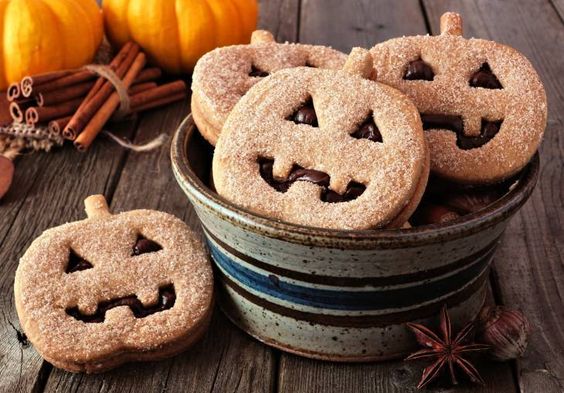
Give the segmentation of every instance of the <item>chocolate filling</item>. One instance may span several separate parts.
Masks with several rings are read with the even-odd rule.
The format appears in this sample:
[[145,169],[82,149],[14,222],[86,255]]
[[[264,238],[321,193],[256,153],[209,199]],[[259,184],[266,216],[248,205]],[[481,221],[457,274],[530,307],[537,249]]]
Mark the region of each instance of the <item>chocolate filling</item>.
[[404,80],[419,80],[434,81],[434,72],[430,65],[424,61],[420,57],[419,59],[412,61],[408,64],[403,77]]
[[155,313],[169,309],[173,307],[175,303],[176,297],[174,286],[171,284],[159,289],[159,300],[157,304],[147,307],[143,305],[136,295],[133,295],[111,300],[102,302],[98,304],[96,312],[92,315],[84,314],[76,307],[71,308],[66,310],[66,313],[78,320],[88,323],[104,323],[106,311],[116,307],[124,306],[128,306],[131,310],[136,318],[143,318]]
[[65,272],[68,273],[73,273],[73,272],[85,270],[93,268],[92,264],[81,257],[77,255],[75,251],[71,249],[69,253],[69,260]]
[[252,77],[262,77],[260,78],[266,77],[270,74],[269,73],[260,69],[253,65],[251,66],[251,70],[248,75]]
[[349,183],[344,194],[340,194],[334,191],[329,188],[330,180],[330,176],[324,172],[312,169],[306,169],[298,165],[294,165],[287,179],[285,180],[278,180],[273,178],[273,168],[274,160],[267,158],[259,158],[258,162],[260,175],[267,183],[277,191],[283,193],[287,191],[294,182],[299,181],[308,181],[322,187],[321,200],[325,202],[334,203],[345,202],[353,200],[359,197],[366,189],[365,185],[353,181]]
[[378,142],[382,143],[383,141],[382,136],[380,132],[373,119],[373,115],[371,113],[368,118],[361,124],[358,130],[351,134],[351,136],[357,139],[368,139],[374,142]]
[[318,127],[318,122],[316,113],[313,104],[312,100],[310,99],[295,111],[288,119],[292,121],[297,124],[305,124],[309,125],[313,127]]
[[503,87],[495,75],[492,71],[488,63],[483,63],[479,70],[474,73],[471,77],[468,84],[472,87],[480,87],[488,89],[502,89]]
[[162,247],[157,243],[153,241],[148,239],[141,235],[138,235],[136,242],[133,248],[132,256],[136,256],[147,253],[156,252],[162,250]]
[[481,127],[481,132],[479,136],[468,136],[463,133],[464,127],[463,121],[461,116],[452,115],[430,114],[421,114],[422,121],[424,130],[435,129],[443,129],[455,132],[457,136],[457,145],[460,149],[467,150],[477,148],[482,146],[489,142],[498,133],[503,121],[489,121],[482,118]]

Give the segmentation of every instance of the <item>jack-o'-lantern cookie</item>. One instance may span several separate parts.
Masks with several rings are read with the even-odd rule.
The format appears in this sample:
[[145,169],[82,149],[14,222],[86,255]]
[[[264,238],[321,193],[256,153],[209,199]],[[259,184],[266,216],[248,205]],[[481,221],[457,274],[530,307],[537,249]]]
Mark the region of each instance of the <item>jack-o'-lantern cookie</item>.
[[343,70],[329,70],[301,67],[280,71],[256,85],[236,105],[225,124],[214,153],[213,170],[215,185],[219,194],[238,205],[265,216],[301,225],[337,229],[367,229],[379,227],[398,227],[405,223],[421,198],[428,176],[428,153],[419,115],[413,103],[403,94],[395,89],[368,79],[373,72],[371,56],[368,51],[356,47],[351,53]]
[[204,334],[208,326],[212,310],[213,290],[213,275],[204,247],[196,235],[180,220],[168,214],[150,210],[137,210],[114,215],[110,214],[104,198],[100,195],[89,197],[85,202],[88,219],[49,229],[34,241],[20,261],[15,278],[15,302],[21,325],[32,344],[45,359],[58,367],[75,372],[100,372],[130,361],[154,360],[174,355],[186,349]]
[[396,38],[377,45],[371,49],[379,81],[399,89],[410,97],[420,111],[431,154],[431,170],[438,175],[459,183],[480,184],[498,182],[516,173],[528,163],[540,144],[546,124],[547,112],[546,96],[541,81],[529,61],[515,49],[495,42],[481,39],[466,39],[462,37],[462,21],[460,15],[446,12],[441,18],[441,34],[437,36],[417,36]]
[[193,73],[191,110],[194,120],[200,132],[211,144],[215,145],[224,123],[227,117],[240,98],[255,84],[270,74],[283,69],[301,66],[306,66],[318,68],[341,69],[347,57],[342,53],[327,47],[301,44],[285,43],[276,43],[271,33],[263,30],[254,31],[249,45],[238,45],[219,48],[208,53],[199,60]]

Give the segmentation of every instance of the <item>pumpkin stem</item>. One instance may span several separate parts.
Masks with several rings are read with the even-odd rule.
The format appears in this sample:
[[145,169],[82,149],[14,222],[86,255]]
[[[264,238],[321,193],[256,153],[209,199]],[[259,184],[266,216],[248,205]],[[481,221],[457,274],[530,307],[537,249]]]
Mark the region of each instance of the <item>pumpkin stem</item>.
[[441,16],[440,21],[440,29],[441,35],[453,35],[462,36],[463,32],[463,27],[462,18],[459,13],[450,12],[446,12]]
[[270,43],[275,42],[274,35],[273,37],[272,33],[266,30],[257,30],[252,33],[251,40],[251,44],[268,43]]
[[104,217],[111,216],[111,213],[107,204],[105,197],[102,195],[92,195],[85,199],[84,204],[85,202],[85,207],[86,213],[88,218],[100,218]]
[[372,57],[369,51],[363,48],[355,47],[351,51],[343,68],[344,71],[352,75],[360,76],[366,79],[370,79],[375,80],[377,75],[374,66]]

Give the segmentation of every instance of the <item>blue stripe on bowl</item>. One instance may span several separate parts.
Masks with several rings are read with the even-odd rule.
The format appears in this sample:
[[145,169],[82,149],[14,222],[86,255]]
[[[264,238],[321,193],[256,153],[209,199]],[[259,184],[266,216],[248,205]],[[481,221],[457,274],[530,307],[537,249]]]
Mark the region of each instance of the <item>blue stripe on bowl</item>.
[[462,270],[451,276],[428,283],[402,288],[386,290],[364,291],[358,292],[340,289],[332,290],[307,287],[285,282],[276,275],[262,275],[241,265],[220,250],[212,241],[208,240],[208,244],[214,261],[223,271],[235,281],[260,293],[288,302],[323,309],[365,311],[383,310],[393,308],[402,308],[420,305],[424,302],[433,300],[459,290],[482,273],[487,267],[493,253],[493,249],[467,268]]

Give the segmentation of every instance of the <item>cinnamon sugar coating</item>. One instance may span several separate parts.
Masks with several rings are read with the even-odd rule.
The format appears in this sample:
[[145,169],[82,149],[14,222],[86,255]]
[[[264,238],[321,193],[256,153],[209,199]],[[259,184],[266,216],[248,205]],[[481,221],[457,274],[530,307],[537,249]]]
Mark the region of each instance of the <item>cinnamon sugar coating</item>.
[[[420,36],[396,38],[377,45],[371,49],[378,81],[399,89],[411,98],[421,113],[462,116],[464,136],[480,136],[483,121],[502,122],[499,130],[492,139],[477,148],[462,148],[457,145],[457,134],[451,130],[431,129],[425,131],[431,153],[431,170],[440,176],[462,183],[488,183],[497,182],[509,177],[523,168],[530,160],[540,145],[546,124],[547,106],[545,91],[537,74],[527,59],[515,49],[495,42],[479,39],[466,39],[459,35],[462,31],[460,16],[448,12],[442,17],[444,33],[438,36]],[[409,63],[420,58],[434,70],[434,80],[405,80],[404,76]],[[470,83],[472,76],[484,65],[488,66],[501,84],[501,88],[472,87]]]
[[200,131],[209,142],[214,145],[227,117],[240,98],[254,85],[263,78],[249,75],[252,71],[253,67],[257,70],[270,74],[283,69],[307,65],[318,68],[338,69],[342,68],[346,58],[344,54],[329,47],[289,43],[278,43],[270,41],[271,37],[267,32],[257,31],[253,36],[255,42],[247,45],[238,45],[218,48],[206,54],[199,60],[194,69],[192,85],[192,106],[197,108],[194,112],[194,119]]
[[[168,214],[149,210],[137,210],[130,212],[71,223],[47,230],[35,240],[20,261],[15,280],[15,292],[16,306],[22,327],[30,340],[41,355],[56,366],[72,371],[99,372],[131,360],[152,360],[175,354],[183,350],[204,333],[211,314],[213,291],[213,274],[203,245],[196,235],[180,220]],[[176,297],[173,307],[138,319],[126,305],[106,310],[104,323],[83,323],[65,311],[76,306],[84,314],[94,314],[100,302],[135,295],[146,308],[158,303],[159,288],[173,284]],[[158,243],[163,250],[132,256],[132,248],[139,234]],[[90,269],[66,273],[70,249],[94,266]]]
[[[308,226],[341,229],[365,229],[386,226],[411,202],[421,180],[429,174],[425,169],[426,146],[419,116],[416,109],[409,99],[398,91],[387,86],[342,71],[326,70],[301,67],[280,71],[256,84],[237,104],[226,122],[216,147],[213,163],[214,182],[218,193],[234,203],[259,214],[284,221]],[[273,174],[276,180],[286,179],[295,164],[305,168],[324,172],[330,176],[330,189],[342,195],[351,181],[367,186],[361,196],[346,202],[330,203],[320,200],[321,187],[306,181],[295,181],[286,192],[278,192],[261,177],[257,160],[262,157],[274,159]],[[294,123],[288,119],[302,104],[312,99],[320,127]],[[350,136],[372,114],[383,140],[382,143]]]

